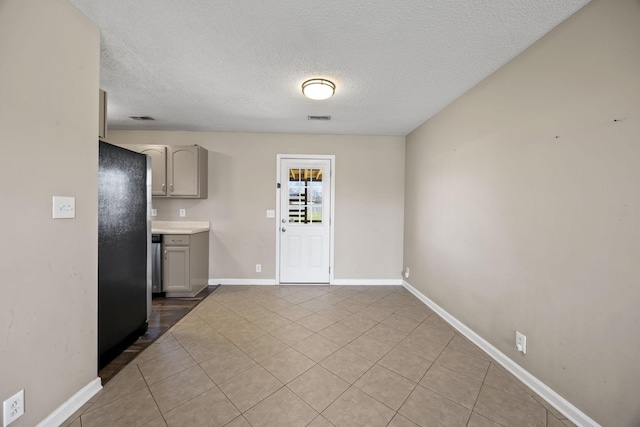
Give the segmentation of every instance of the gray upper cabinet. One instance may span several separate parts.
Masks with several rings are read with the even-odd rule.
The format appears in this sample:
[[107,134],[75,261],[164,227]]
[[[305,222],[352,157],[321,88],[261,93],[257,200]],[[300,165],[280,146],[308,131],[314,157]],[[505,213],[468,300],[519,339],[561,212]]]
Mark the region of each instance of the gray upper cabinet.
[[195,145],[193,146],[171,146],[167,147],[168,151],[167,162],[168,197],[194,198],[208,198],[208,154],[207,150],[199,146]]
[[158,198],[197,198],[204,199],[208,197],[208,151],[200,146],[178,146],[127,144],[119,146],[150,156],[152,163],[152,196]]
[[167,147],[160,145],[140,145],[136,147],[136,151],[150,156],[152,163],[152,196],[167,196]]

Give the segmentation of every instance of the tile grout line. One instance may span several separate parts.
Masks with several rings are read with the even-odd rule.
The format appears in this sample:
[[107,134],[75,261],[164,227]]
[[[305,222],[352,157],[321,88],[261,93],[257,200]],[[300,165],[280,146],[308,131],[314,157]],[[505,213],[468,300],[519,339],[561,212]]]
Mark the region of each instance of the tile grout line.
[[[238,411],[240,415],[236,416],[224,425],[228,424],[234,420],[241,416],[247,421],[246,418],[244,418],[243,413],[229,397],[219,385],[210,376],[200,365],[201,364],[218,356],[212,356],[211,358],[199,363],[196,362],[198,367],[199,366],[201,370],[202,369],[206,376],[211,380],[214,385],[225,397],[234,408]],[[233,341],[229,340],[231,343],[235,348],[224,353],[227,353],[236,349],[240,351],[244,354],[246,354]],[[215,330],[228,340],[228,338],[222,334],[219,330],[210,325],[205,321],[206,324],[210,327]],[[230,380],[236,376],[237,376],[251,368],[251,367],[248,368],[238,373],[233,377],[228,379],[229,380]],[[184,404],[198,396],[194,396],[193,398],[188,400],[189,401],[182,403]],[[163,418],[166,422],[166,420],[163,413]],[[200,394],[200,395],[205,393],[206,391]],[[236,312],[232,310],[235,314]],[[251,356],[246,355],[249,357]],[[179,406],[183,405],[181,404],[182,405],[177,405]]]
[[[198,366],[212,382],[217,387],[216,383],[211,379],[189,351],[179,339],[172,334],[174,333],[170,330],[182,324],[184,320],[193,316],[200,318],[204,322],[196,312],[195,307],[187,313],[186,313],[184,317],[174,324],[165,334],[168,333],[175,339],[178,344],[197,364],[193,366]],[[165,424],[168,424],[164,414],[160,409],[156,398],[151,391],[149,383],[141,370],[139,364],[135,365],[141,375],[154,402]],[[177,408],[210,390],[208,389],[167,411],[167,414],[174,409]],[[184,369],[158,381],[159,382],[183,372],[191,367]],[[198,305],[208,299],[213,293],[213,292],[202,300]]]
[[[140,373],[147,386],[148,391],[154,401],[154,403],[163,420],[166,425],[167,423],[165,416],[164,418],[164,414],[160,409],[158,403],[155,396],[153,394],[150,389],[150,386],[146,378],[143,374],[140,368],[139,364],[136,364],[136,367]],[[175,337],[174,337],[182,349],[189,354],[180,341]],[[186,317],[189,313],[185,316]]]
[[[218,387],[225,396],[234,406],[240,413],[240,414],[245,420],[251,424],[244,416],[245,413],[249,411],[254,407],[258,405],[271,396],[284,388],[286,388],[296,396],[302,400],[297,394],[287,387],[287,385],[281,381],[265,368],[262,366],[261,362],[257,361],[242,349],[238,346],[236,346],[240,351],[256,363],[256,366],[260,366],[263,369],[270,375],[283,385],[271,393],[260,400],[243,412],[231,401],[230,397],[226,395],[223,390]],[[266,360],[270,357],[274,356],[283,352],[290,348],[294,348],[283,342],[287,346],[287,349],[281,351],[275,354],[271,355],[264,360]],[[273,338],[281,342],[277,337],[274,337],[267,331],[265,331],[266,335],[272,336]],[[226,380],[229,381],[241,374],[240,372],[233,377]],[[252,368],[247,368],[241,372],[246,372],[247,370]],[[247,320],[253,324],[251,320],[244,318]],[[233,310],[235,314],[239,314],[234,310]],[[299,375],[297,376],[303,375],[304,372]],[[317,363],[312,366],[312,367],[317,365]],[[264,307],[268,310],[270,309]],[[317,416],[313,418],[315,419],[317,417]],[[293,379],[290,381],[289,382],[293,381]],[[258,320],[260,319],[255,319]],[[291,321],[294,322],[296,321]],[[214,383],[215,385],[215,380]]]
[[[417,382],[416,382],[383,366],[378,363],[392,351],[397,349],[398,350],[405,351],[398,347],[398,345],[418,328],[422,325],[428,323],[428,320],[432,319],[437,320],[433,315],[435,313],[430,313],[427,317],[420,321],[419,321],[412,317],[408,317],[406,314],[411,312],[408,309],[406,313],[401,314],[397,312],[400,311],[404,308],[409,306],[412,302],[405,303],[399,306],[395,306],[392,312],[384,318],[380,320],[361,314],[361,312],[369,307],[376,307],[374,304],[378,303],[382,300],[392,295],[397,294],[400,296],[405,294],[397,290],[387,293],[381,297],[366,299],[364,295],[369,290],[365,290],[352,295],[341,301],[331,304],[327,307],[317,311],[309,310],[311,312],[303,317],[295,320],[287,319],[290,323],[287,325],[296,325],[305,328],[298,321],[315,314],[319,316],[323,316],[322,314],[318,314],[319,311],[325,310],[331,307],[343,310],[349,312],[349,317],[356,314],[373,322],[375,322],[375,324],[363,332],[356,330],[359,334],[359,335],[343,344],[334,341],[319,334],[328,328],[338,324],[348,329],[351,328],[339,323],[347,318],[336,321],[332,319],[326,318],[334,322],[316,332],[311,330],[312,336],[317,335],[329,341],[338,346],[338,348],[318,362],[312,359],[313,363],[309,368],[299,373],[293,378],[289,379],[287,383],[285,383],[275,376],[267,369],[262,365],[265,361],[282,353],[290,349],[302,354],[305,358],[310,359],[293,346],[297,344],[291,345],[279,339],[277,336],[273,335],[273,332],[282,328],[276,328],[270,331],[264,329],[259,326],[260,320],[272,314],[274,314],[282,317],[281,314],[267,307],[263,306],[256,301],[260,298],[259,297],[249,298],[238,294],[243,292],[236,292],[224,294],[222,298],[217,298],[219,299],[212,298],[212,301],[230,311],[233,315],[237,316],[265,333],[259,337],[250,339],[240,345],[246,346],[257,339],[268,336],[280,343],[284,344],[284,348],[271,354],[259,361],[250,356],[246,351],[233,341],[229,340],[226,335],[214,326],[217,323],[211,323],[200,316],[200,312],[196,313],[195,310],[187,315],[183,320],[174,326],[179,326],[189,317],[194,318],[198,318],[209,328],[215,331],[231,343],[233,347],[227,351],[218,355],[212,356],[200,362],[196,362],[193,355],[181,341],[174,337],[179,346],[177,350],[181,347],[196,363],[197,366],[204,371],[210,381],[211,380],[215,387],[217,387],[225,397],[240,414],[239,416],[232,419],[228,422],[231,422],[241,416],[248,422],[244,416],[250,410],[278,392],[285,388],[294,395],[310,406],[309,403],[296,394],[293,390],[288,387],[289,384],[310,370],[317,366],[322,366],[321,363],[342,349],[347,349],[347,346],[353,342],[365,336],[375,342],[378,342],[384,344],[389,347],[389,350],[387,351],[380,357],[369,367],[351,382],[347,381],[348,387],[328,404],[323,410],[322,412],[318,411],[313,408],[317,415],[313,418],[312,422],[320,416],[332,405],[352,387],[368,396],[375,401],[394,412],[389,423],[399,412],[399,411],[409,398],[413,394],[417,387],[431,369],[435,366],[437,361],[447,349],[455,350],[469,357],[478,358],[477,356],[472,354],[449,347],[458,333],[454,333],[453,337],[449,339],[446,345],[439,351],[437,356]],[[204,363],[223,354],[236,350],[236,349],[253,361],[256,364],[252,366],[260,366],[260,368],[265,370],[269,375],[277,380],[281,385],[275,390],[254,404],[244,412],[240,411],[236,405],[229,398],[219,386],[201,366]],[[399,377],[412,382],[413,386],[407,396],[402,402],[396,410],[390,407],[365,391],[354,385],[376,366],[379,366],[383,369],[388,370]],[[416,326],[412,327],[405,335],[405,331],[396,329],[400,333],[404,335],[402,339],[394,344],[390,344],[384,341],[381,341],[368,334],[371,330],[379,325],[383,324],[394,329],[394,327],[384,323],[384,321],[393,315],[393,314],[417,322]],[[239,314],[238,310],[242,311],[243,310],[250,310],[249,306],[242,307],[240,300],[241,298],[248,305],[253,305],[260,307],[269,312],[269,313],[252,320]],[[353,301],[361,303],[365,301],[362,306],[355,312],[336,306],[342,302],[359,295],[363,295],[362,297]],[[292,304],[293,307],[299,307],[304,309],[306,308],[300,306],[315,300],[323,296],[333,294],[338,295],[335,293],[341,290],[334,290],[333,292],[329,291],[323,293],[323,294],[301,301],[296,304]],[[477,403],[480,392],[478,392],[466,423],[467,424],[469,423]],[[150,391],[149,383],[142,373],[139,365],[136,363],[136,368],[143,379],[147,389]],[[491,362],[489,362],[489,367],[485,370],[482,382],[481,383],[481,390],[484,385],[490,386],[485,383],[489,370],[491,367]],[[249,367],[237,373],[232,377],[225,381],[229,381],[241,374],[252,367]],[[176,408],[207,392],[207,390],[193,397],[177,406]],[[448,398],[432,390],[431,391],[454,403],[460,404],[454,400]],[[237,298],[227,300],[224,296],[229,295],[233,296],[237,293]],[[548,417],[549,412],[545,407],[546,413],[545,421],[548,421],[549,415]],[[174,373],[166,378],[169,378],[184,371],[184,369],[179,372]],[[157,402],[152,394],[156,407],[159,409]],[[349,307],[353,308],[358,304],[353,304]],[[287,300],[277,297],[272,300],[278,299]],[[303,341],[308,338],[308,337],[298,341],[299,342]],[[523,400],[518,396],[513,396],[521,400]],[[225,305],[225,302],[230,304],[230,306]],[[345,380],[338,375],[337,377],[343,380]],[[163,418],[164,420],[164,414],[160,412]],[[408,353],[414,355],[412,351]],[[212,297],[215,295],[213,294],[208,297]],[[466,378],[466,374],[459,374],[465,376]],[[335,375],[332,371],[328,371]],[[459,373],[454,370],[453,372]],[[426,359],[424,360],[428,361],[430,360]],[[369,362],[373,362],[370,359]],[[448,370],[452,369],[446,368]],[[82,425],[82,420],[80,422]],[[176,409],[174,408],[170,410]]]
[[[453,338],[453,336],[447,344],[439,354],[429,367],[417,382],[416,382],[414,387],[411,392],[405,399],[402,404],[397,411],[398,415],[400,410],[401,409],[418,386],[420,386],[420,383],[424,378],[428,372],[432,369],[435,364],[437,359],[442,353],[446,348]],[[440,396],[457,404],[460,405],[459,403],[452,400],[448,398],[433,390],[426,388],[430,391],[439,395]],[[409,418],[401,414],[399,414],[408,419]],[[414,421],[410,419],[411,423]],[[430,315],[428,318],[432,316]],[[425,388],[427,387],[421,386]],[[429,359],[424,359],[427,360]]]
[[[365,394],[377,402],[383,405],[393,411],[394,413],[389,422],[389,423],[392,421],[396,414],[398,414],[399,409],[397,410],[388,406],[388,405],[383,402],[382,402],[375,397],[370,395],[370,394],[356,386],[356,382],[364,376],[368,372],[376,366],[380,366],[383,369],[388,369],[378,364],[379,361],[396,347],[397,346],[389,346],[391,347],[389,351],[388,351],[381,357],[375,362],[372,363],[374,364],[370,367],[355,379],[353,383],[346,382],[350,385],[348,386],[346,390],[335,398],[325,409],[325,410],[328,408],[352,387],[356,388],[356,389]],[[346,349],[346,347],[349,343],[353,342],[359,338],[366,335],[368,337],[374,340],[379,342],[384,343],[366,334],[369,332],[369,331],[381,323],[393,314],[397,313],[394,311],[380,321],[363,315],[362,316],[367,318],[376,322],[376,325],[375,325],[363,332],[357,337],[351,340],[345,344],[333,353],[324,358],[323,361],[325,360],[338,351],[342,349]],[[414,383],[412,390],[407,397],[400,406],[401,407],[415,389],[418,383]],[[368,307],[372,304],[378,301],[383,298],[380,298],[372,303],[368,305],[367,305],[360,310],[352,314],[356,314]],[[410,333],[418,327],[418,326],[423,323],[421,322],[412,329],[409,333]],[[321,361],[316,364],[322,366]],[[396,311],[399,310],[405,306],[396,309]],[[398,374],[396,374],[403,378],[405,378]],[[397,314],[400,316],[405,317],[399,314]],[[322,331],[322,330],[318,332],[318,333]],[[340,379],[344,380],[344,378]],[[391,327],[394,329],[396,328]],[[326,329],[325,327],[323,330]],[[336,375],[335,372],[334,375]],[[338,378],[340,378],[339,375]]]
[[[482,387],[483,387],[487,377],[489,371],[491,367],[491,361],[489,361],[489,365],[484,375],[482,380],[480,389],[474,401],[469,418],[467,422],[467,426],[470,421],[471,417],[475,411],[475,409],[478,400],[482,391]],[[496,421],[492,420],[490,420],[494,422]],[[497,422],[496,422],[498,424],[502,424]]]

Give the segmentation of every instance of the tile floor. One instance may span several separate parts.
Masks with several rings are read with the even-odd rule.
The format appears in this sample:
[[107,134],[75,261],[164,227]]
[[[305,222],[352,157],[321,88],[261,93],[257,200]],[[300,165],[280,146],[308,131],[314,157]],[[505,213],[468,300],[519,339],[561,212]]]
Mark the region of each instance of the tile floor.
[[111,379],[141,353],[179,321],[196,306],[213,292],[219,286],[208,286],[195,297],[185,298],[167,298],[161,294],[154,294],[152,301],[152,308],[147,331],[124,351],[105,366],[99,370],[98,375],[101,379],[103,385],[107,384]]
[[75,427],[113,426],[313,426],[469,426],[519,426],[561,427],[574,425],[451,328],[427,307],[401,286],[222,286],[136,358],[63,425]]

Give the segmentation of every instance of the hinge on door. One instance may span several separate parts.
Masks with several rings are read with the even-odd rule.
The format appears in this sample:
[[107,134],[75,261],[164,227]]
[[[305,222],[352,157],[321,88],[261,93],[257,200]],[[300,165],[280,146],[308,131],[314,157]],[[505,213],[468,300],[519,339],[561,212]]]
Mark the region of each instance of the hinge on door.
[[281,188],[281,184],[279,183],[277,183],[277,189],[280,189]]

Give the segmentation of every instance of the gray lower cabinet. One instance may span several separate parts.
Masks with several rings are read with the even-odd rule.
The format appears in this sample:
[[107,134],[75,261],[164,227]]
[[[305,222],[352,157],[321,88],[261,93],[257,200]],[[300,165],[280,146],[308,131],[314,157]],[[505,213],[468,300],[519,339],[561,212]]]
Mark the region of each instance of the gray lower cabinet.
[[164,261],[163,259],[163,290],[167,297],[193,297],[208,285],[209,232],[202,232],[189,235],[180,235],[164,234],[163,239]]

